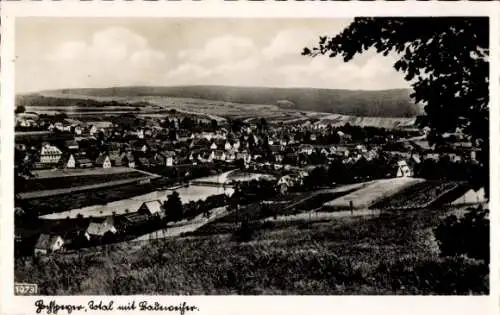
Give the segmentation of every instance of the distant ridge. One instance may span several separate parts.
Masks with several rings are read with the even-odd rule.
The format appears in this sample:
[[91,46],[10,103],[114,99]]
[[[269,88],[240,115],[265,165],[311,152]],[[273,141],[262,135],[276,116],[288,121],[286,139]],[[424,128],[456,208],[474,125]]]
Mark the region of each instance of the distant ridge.
[[421,113],[419,106],[414,103],[410,97],[411,89],[396,89],[372,91],[361,90],[298,88],[243,87],[223,86],[170,86],[166,87],[152,86],[131,86],[129,87],[94,88],[52,90],[47,92],[60,94],[61,98],[65,95],[75,95],[101,97],[119,97],[156,96],[190,98],[248,104],[271,104],[290,109],[305,110],[359,116],[388,117],[415,117]]

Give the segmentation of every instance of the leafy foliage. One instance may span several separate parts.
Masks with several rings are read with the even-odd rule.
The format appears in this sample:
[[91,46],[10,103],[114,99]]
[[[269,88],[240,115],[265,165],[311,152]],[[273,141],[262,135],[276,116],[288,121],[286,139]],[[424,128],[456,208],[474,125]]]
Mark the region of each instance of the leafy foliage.
[[179,195],[175,190],[172,194],[167,197],[167,199],[164,204],[164,208],[166,212],[166,217],[168,221],[178,221],[182,219],[183,217],[183,207],[181,199]]
[[26,112],[25,111],[25,106],[21,105],[20,105],[18,106],[17,106],[15,110],[15,114],[22,113]]
[[489,261],[490,250],[489,227],[490,229],[489,219],[487,218],[488,210],[479,208],[472,208],[466,213],[464,217],[459,219],[455,215],[451,215],[445,218],[435,230],[435,236],[439,243],[441,254],[445,256],[466,255],[472,258]]
[[478,175],[489,192],[489,60],[489,19],[480,17],[412,18],[357,18],[341,33],[333,37],[320,37],[318,47],[304,49],[303,54],[308,56],[325,55],[332,57],[340,56],[347,62],[355,56],[373,47],[385,56],[394,52],[399,58],[394,65],[395,69],[405,74],[405,79],[412,82],[413,93],[411,95],[416,101],[425,105],[425,115],[418,120],[420,124],[431,128],[430,141],[438,142],[444,132],[455,132],[457,128],[462,129],[480,150],[478,157],[482,167]]

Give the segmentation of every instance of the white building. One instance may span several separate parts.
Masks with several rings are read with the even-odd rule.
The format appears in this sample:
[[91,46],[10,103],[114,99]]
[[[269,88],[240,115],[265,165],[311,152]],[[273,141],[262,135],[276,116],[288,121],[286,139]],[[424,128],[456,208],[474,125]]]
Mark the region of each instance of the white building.
[[56,147],[49,144],[44,144],[41,149],[40,156],[40,161],[41,163],[54,164],[58,163],[62,155],[62,151],[60,150]]
[[76,166],[75,160],[73,155],[71,154],[68,159],[67,163],[66,164],[66,168],[75,168]]
[[413,173],[411,169],[408,165],[406,161],[402,160],[399,160],[397,164],[397,170],[396,177],[409,177],[413,176]]

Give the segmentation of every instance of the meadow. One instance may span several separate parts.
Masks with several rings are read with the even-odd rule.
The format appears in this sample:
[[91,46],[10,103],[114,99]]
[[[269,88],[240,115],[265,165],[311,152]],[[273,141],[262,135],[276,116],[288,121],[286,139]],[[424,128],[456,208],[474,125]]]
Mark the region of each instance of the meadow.
[[338,198],[324,204],[325,208],[333,211],[338,210],[351,209],[351,204],[354,209],[364,209],[370,207],[374,204],[384,199],[389,198],[403,190],[425,180],[422,179],[409,178],[393,178],[387,179],[376,180],[363,187],[362,188]]
[[395,211],[376,217],[343,218],[322,222],[282,223],[276,226],[270,223],[252,227],[246,241],[237,238],[234,233],[195,237],[180,237],[150,242],[124,243],[83,250],[77,253],[52,255],[41,259],[20,258],[15,261],[15,282],[38,283],[40,294],[51,295],[73,295],[78,294],[97,295],[162,294],[170,295],[257,294],[319,294],[332,295],[355,294],[404,294],[408,295],[427,294],[488,294],[488,267],[484,262],[463,257],[441,258],[432,231],[445,213],[441,210]]

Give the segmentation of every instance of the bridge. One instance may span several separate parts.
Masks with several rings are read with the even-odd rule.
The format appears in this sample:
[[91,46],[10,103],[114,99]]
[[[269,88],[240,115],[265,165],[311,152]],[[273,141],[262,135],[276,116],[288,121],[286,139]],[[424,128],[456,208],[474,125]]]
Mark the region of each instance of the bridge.
[[219,183],[203,181],[197,181],[195,182],[190,182],[190,185],[195,186],[202,186],[217,187],[228,188],[232,188],[236,185],[228,183]]
[[230,171],[229,171],[216,175],[197,179],[190,181],[190,185],[210,186],[215,187],[231,187],[235,185],[230,184],[230,182],[229,175],[236,171],[238,169],[234,169]]

